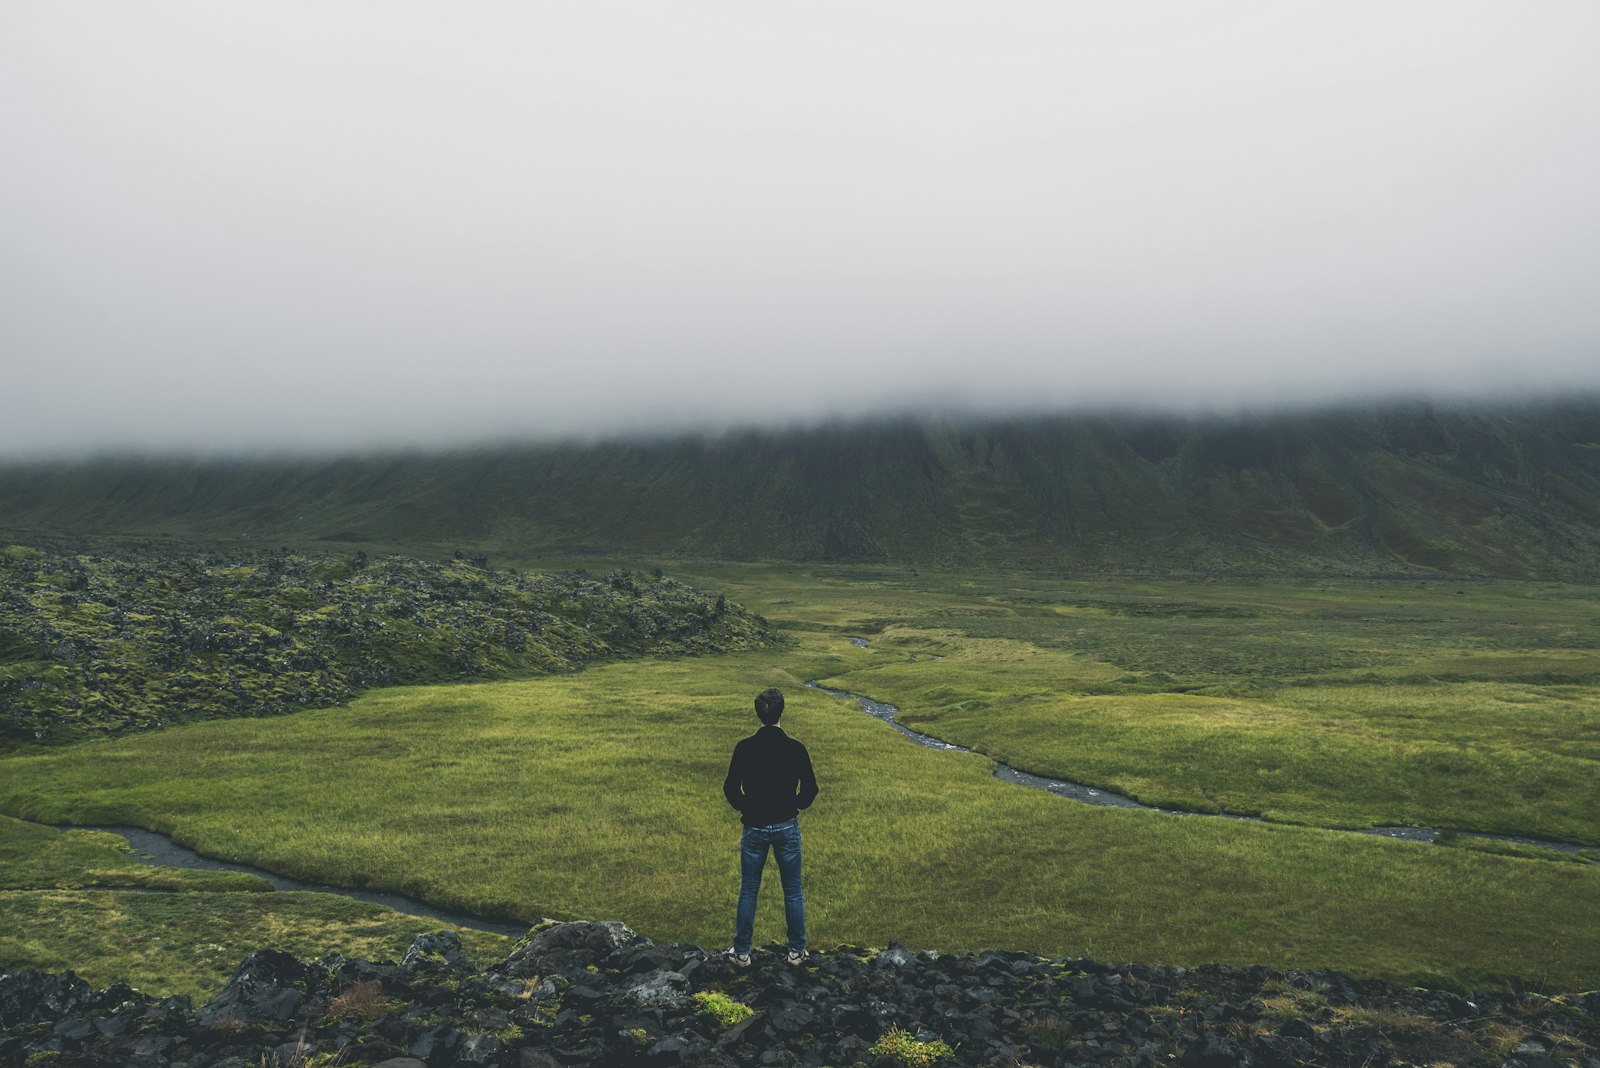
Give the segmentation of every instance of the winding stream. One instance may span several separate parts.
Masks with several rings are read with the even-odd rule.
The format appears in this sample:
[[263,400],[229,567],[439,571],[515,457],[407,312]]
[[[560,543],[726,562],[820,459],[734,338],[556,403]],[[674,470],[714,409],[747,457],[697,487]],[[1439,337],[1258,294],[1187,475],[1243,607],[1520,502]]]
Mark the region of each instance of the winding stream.
[[[1087,804],[1151,811],[1176,816],[1197,816],[1269,822],[1256,815],[1223,812],[1205,813],[1147,805],[1120,794],[1059,778],[1043,776],[1020,770],[996,760],[994,776],[1003,781],[1044,790],[1057,796]],[[863,695],[823,687],[815,679],[804,684],[831,696],[856,702],[868,715],[888,723],[913,743],[932,749],[969,753],[973,750],[910,729],[896,719],[899,708]],[[1593,847],[1537,838],[1459,830],[1453,833],[1463,837],[1537,847],[1576,855]],[[1433,844],[1443,830],[1435,828],[1401,826],[1382,826],[1362,829],[1327,828],[1357,833]],[[853,643],[865,647],[865,640],[852,638]]]
[[58,825],[59,830],[82,829],[110,832],[129,840],[134,858],[154,865],[187,869],[241,872],[265,878],[276,890],[330,893],[386,907],[401,912],[437,920],[457,926],[511,936],[522,936],[532,924],[514,924],[488,920],[469,914],[443,909],[420,900],[397,894],[303,882],[259,868],[207,857],[176,843],[167,835],[132,826],[116,825],[87,826],[81,825]]
[[[252,866],[209,858],[174,842],[169,836],[134,826],[118,825],[85,826],[59,825],[59,830],[84,829],[110,832],[129,840],[135,859],[166,867],[242,872],[262,877],[278,890],[330,893],[463,927],[512,936],[521,936],[529,925],[500,922],[442,908],[399,894],[303,882]],[[1158,812],[1174,816],[1202,816],[1264,822],[1259,816],[1226,812],[1202,813],[1147,805],[1111,791],[1059,778],[1038,775],[995,761],[994,776],[1000,780],[1046,791],[1061,798],[1093,805]],[[834,697],[856,702],[865,713],[886,723],[917,745],[932,749],[969,753],[975,751],[916,731],[897,721],[898,707],[863,695],[824,687],[815,679],[804,684]],[[1456,830],[1460,836],[1543,848],[1570,854],[1578,854],[1592,847],[1538,838]],[[1421,827],[1376,827],[1364,829],[1343,829],[1350,833],[1373,835],[1432,844],[1443,831]],[[848,639],[864,649],[867,638]]]

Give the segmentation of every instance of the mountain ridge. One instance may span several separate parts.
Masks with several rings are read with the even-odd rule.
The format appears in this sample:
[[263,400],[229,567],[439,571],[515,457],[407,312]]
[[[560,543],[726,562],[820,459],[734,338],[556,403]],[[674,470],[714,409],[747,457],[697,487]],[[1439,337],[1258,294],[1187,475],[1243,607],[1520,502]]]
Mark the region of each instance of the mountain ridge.
[[293,543],[439,544],[554,555],[613,554],[658,558],[898,563],[912,565],[1254,573],[1391,573],[1600,581],[1600,395],[1488,405],[1399,404],[1239,416],[1092,414],[955,419],[898,417],[868,423],[574,444],[518,445],[324,459],[220,460],[132,457],[0,464],[0,529],[35,535],[195,536]]

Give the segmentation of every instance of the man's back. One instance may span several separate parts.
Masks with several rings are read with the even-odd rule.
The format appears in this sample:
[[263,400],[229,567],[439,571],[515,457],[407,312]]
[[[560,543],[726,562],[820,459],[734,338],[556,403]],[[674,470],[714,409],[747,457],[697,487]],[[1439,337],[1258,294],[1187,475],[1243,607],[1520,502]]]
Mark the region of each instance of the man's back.
[[774,687],[757,694],[754,705],[763,726],[756,733],[736,744],[723,787],[727,800],[741,815],[743,826],[740,843],[740,891],[736,909],[734,941],[726,956],[736,966],[749,966],[755,915],[762,873],[769,850],[776,857],[783,886],[786,933],[789,945],[787,961],[800,965],[808,958],[802,878],[802,839],[797,810],[809,807],[819,792],[806,746],[788,737],[778,725],[784,706],[783,694]]
[[740,812],[743,825],[749,827],[767,826],[795,818],[799,809],[808,808],[817,795],[818,789],[808,752],[803,744],[788,737],[779,726],[762,726],[754,735],[740,741],[735,747],[723,790],[730,804]]

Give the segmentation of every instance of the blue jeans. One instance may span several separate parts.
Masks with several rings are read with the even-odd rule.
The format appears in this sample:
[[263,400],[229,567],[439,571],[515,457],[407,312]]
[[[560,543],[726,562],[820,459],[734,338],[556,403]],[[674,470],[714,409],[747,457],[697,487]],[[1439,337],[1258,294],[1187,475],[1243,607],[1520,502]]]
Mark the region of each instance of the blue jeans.
[[751,949],[758,892],[769,846],[776,859],[783,888],[788,942],[790,950],[802,953],[807,946],[801,876],[801,839],[798,817],[782,823],[760,827],[744,827],[741,839],[740,857],[741,885],[736,914],[736,930],[733,947],[736,952],[747,955]]

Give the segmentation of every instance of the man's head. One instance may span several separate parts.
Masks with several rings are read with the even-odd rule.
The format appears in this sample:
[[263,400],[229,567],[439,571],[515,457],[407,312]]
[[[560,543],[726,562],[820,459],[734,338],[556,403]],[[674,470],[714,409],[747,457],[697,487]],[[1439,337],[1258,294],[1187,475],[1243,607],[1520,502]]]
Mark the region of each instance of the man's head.
[[780,690],[773,688],[768,688],[759,693],[755,699],[755,709],[762,723],[768,727],[778,723],[784,708],[784,697]]

